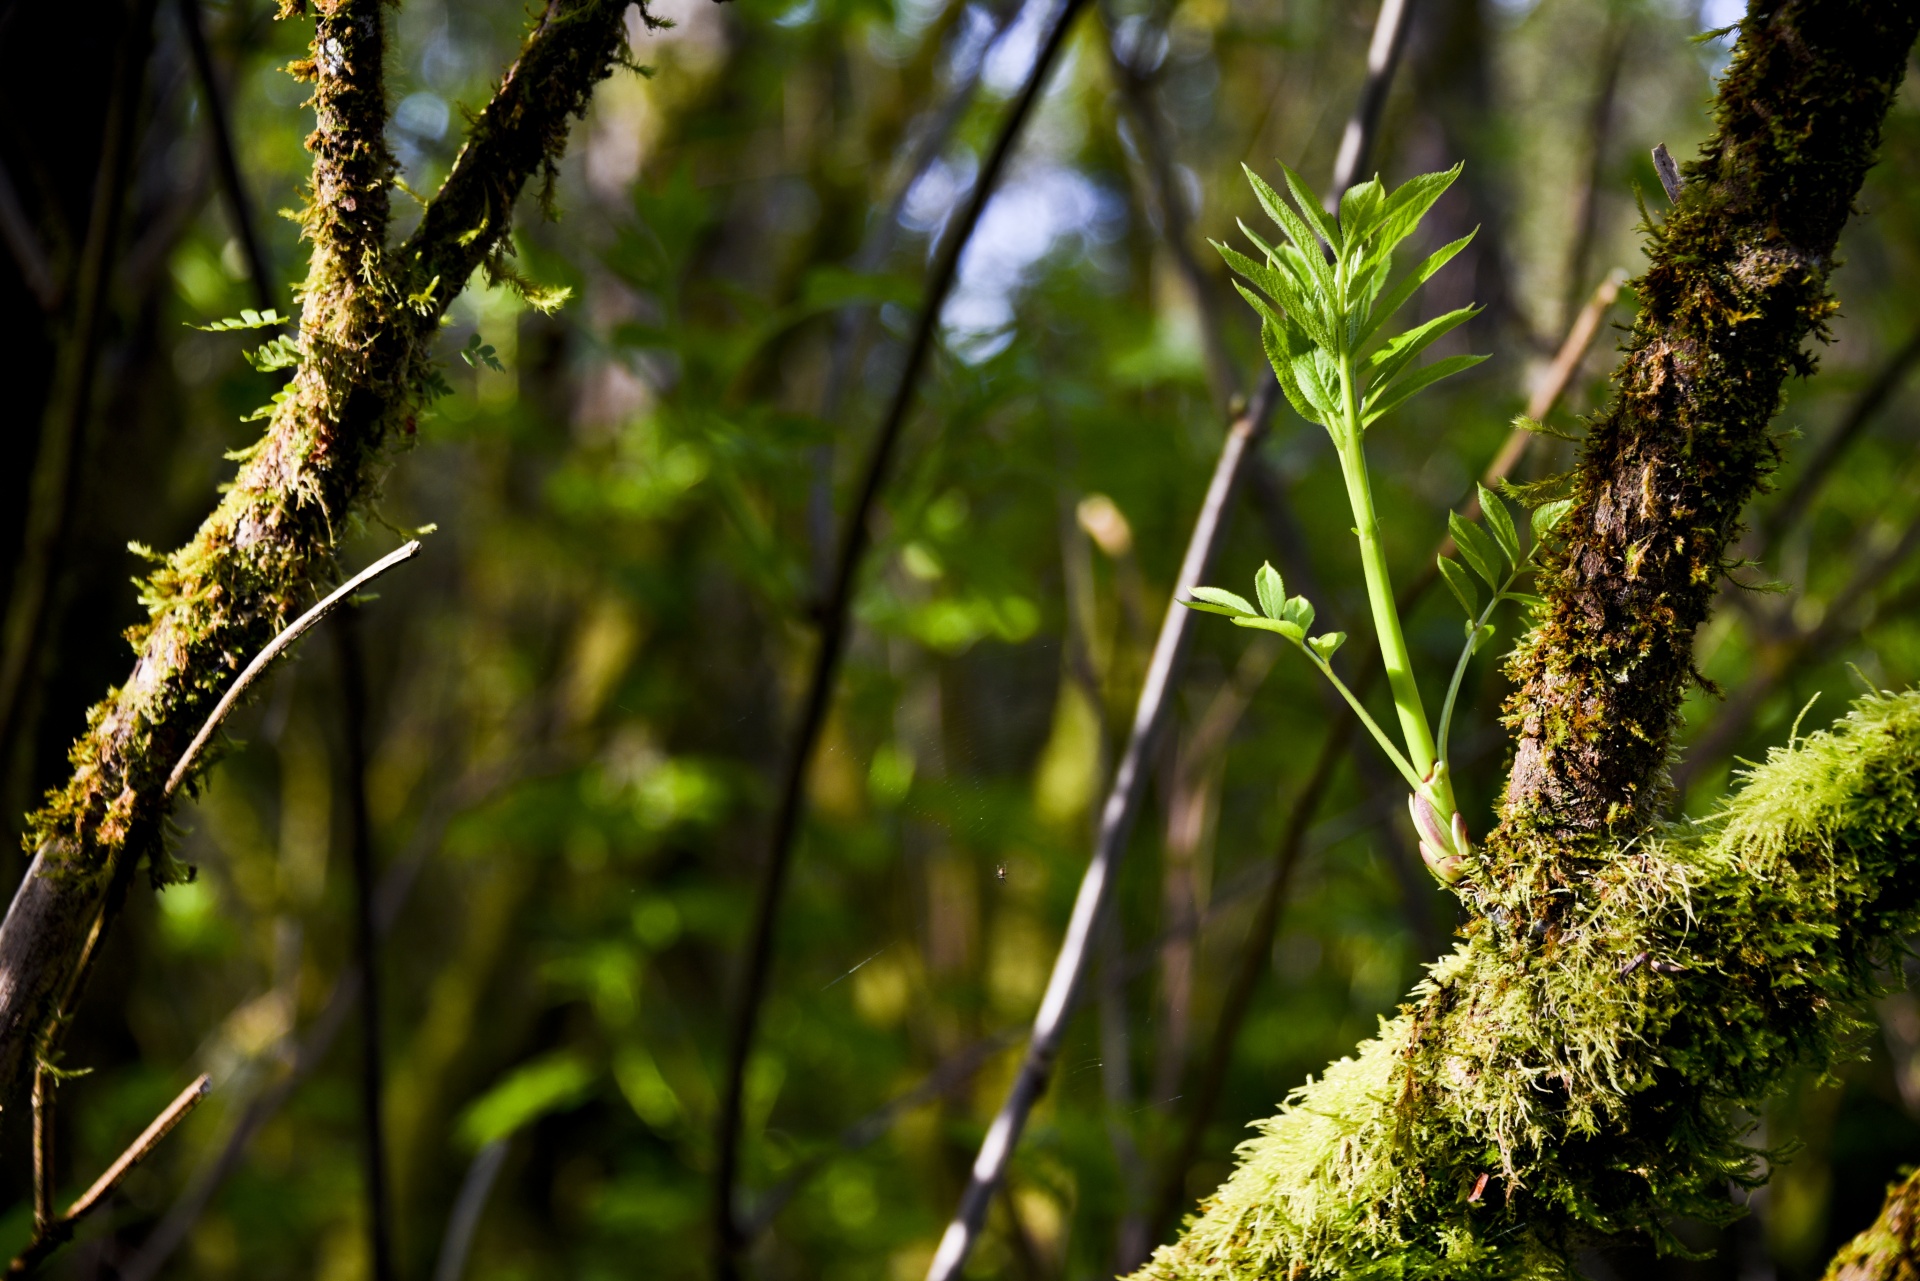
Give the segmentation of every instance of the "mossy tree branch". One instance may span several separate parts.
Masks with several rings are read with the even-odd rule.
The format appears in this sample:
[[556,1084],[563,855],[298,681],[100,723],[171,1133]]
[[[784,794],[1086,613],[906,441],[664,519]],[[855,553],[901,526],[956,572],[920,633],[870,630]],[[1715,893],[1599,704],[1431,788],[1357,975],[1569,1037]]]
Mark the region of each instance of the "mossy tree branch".
[[1842,1248],[1831,1262],[1823,1281],[1920,1281],[1920,1173],[1915,1173],[1890,1186],[1883,1208],[1873,1224]]
[[1824,1066],[1843,1053],[1856,1006],[1900,937],[1920,924],[1920,693],[1866,699],[1837,727],[1775,752],[1711,823],[1658,828],[1676,711],[1691,671],[1692,631],[1705,618],[1741,509],[1776,458],[1767,430],[1787,374],[1812,368],[1800,345],[1834,309],[1826,288],[1835,243],[1872,156],[1920,17],[1898,0],[1790,0],[1746,19],[1719,97],[1715,130],[1671,219],[1651,232],[1651,262],[1614,402],[1599,418],[1572,479],[1576,505],[1545,573],[1546,618],[1513,659],[1520,687],[1508,708],[1520,738],[1503,825],[1487,840],[1468,895],[1478,917],[1379,1035],[1304,1087],[1240,1149],[1240,1167],[1139,1275],[1158,1279],[1572,1276],[1579,1245],[1624,1232],[1670,1247],[1675,1217],[1733,1218],[1727,1185],[1756,1179],[1746,1117],[1794,1066]]
[[[514,200],[537,171],[550,171],[594,86],[624,58],[626,0],[550,0],[414,235],[397,252],[388,248],[389,189],[397,171],[386,141],[384,0],[314,0],[311,56],[289,69],[313,84],[312,178],[303,225],[312,248],[301,300],[299,364],[225,497],[188,544],[166,557],[143,585],[149,620],[130,635],[138,656],[130,679],[95,707],[71,754],[73,774],[30,819],[31,866],[0,927],[0,1099],[15,1097],[36,1038],[113,883],[123,883],[143,853],[162,877],[168,866],[160,841],[166,775],[200,721],[234,674],[306,604],[315,584],[331,572],[335,542],[372,488],[383,451],[406,436],[434,381],[431,350],[440,317],[475,269],[505,246]],[[309,9],[299,0],[282,0],[283,18]]]
[[1565,837],[1636,831],[1659,818],[1679,705],[1692,675],[1692,634],[1706,617],[1743,507],[1777,458],[1769,427],[1788,375],[1813,370],[1802,342],[1821,336],[1836,305],[1827,290],[1836,242],[1878,145],[1882,121],[1901,78],[1920,10],[1885,0],[1801,0],[1759,10],[1745,21],[1718,95],[1715,133],[1686,172],[1682,198],[1663,223],[1650,229],[1650,265],[1638,284],[1641,305],[1610,405],[1595,419],[1575,477],[1567,534],[1539,580],[1550,611],[1511,661],[1517,687],[1508,710],[1519,737],[1505,807],[1507,824]]

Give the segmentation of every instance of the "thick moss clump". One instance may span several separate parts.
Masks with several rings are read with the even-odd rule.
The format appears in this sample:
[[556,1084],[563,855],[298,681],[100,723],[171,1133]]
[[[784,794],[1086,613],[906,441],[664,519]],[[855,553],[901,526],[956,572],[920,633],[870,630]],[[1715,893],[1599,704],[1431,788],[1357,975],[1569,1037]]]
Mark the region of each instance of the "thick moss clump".
[[1485,914],[1374,1039],[1297,1091],[1240,1151],[1241,1166],[1186,1229],[1138,1274],[1142,1279],[1573,1276],[1569,1253],[1589,1238],[1634,1231],[1667,1245],[1670,1216],[1728,1217],[1727,1183],[1750,1175],[1756,1155],[1742,1143],[1744,1116],[1791,1066],[1832,1062],[1894,939],[1920,925],[1920,692],[1863,699],[1837,727],[1773,752],[1712,821],[1657,832],[1576,860],[1549,846],[1478,904]]

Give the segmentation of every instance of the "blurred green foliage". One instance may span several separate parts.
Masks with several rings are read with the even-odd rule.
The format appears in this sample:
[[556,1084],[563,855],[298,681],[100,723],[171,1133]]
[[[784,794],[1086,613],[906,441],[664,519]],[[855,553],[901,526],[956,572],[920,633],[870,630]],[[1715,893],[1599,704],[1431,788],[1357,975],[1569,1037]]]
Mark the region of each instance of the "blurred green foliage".
[[[422,419],[346,559],[360,565],[417,525],[438,528],[363,608],[376,741],[367,795],[388,884],[405,887],[385,955],[389,1137],[403,1276],[427,1276],[476,1146],[509,1143],[466,1269],[473,1278],[705,1276],[717,1073],[777,770],[812,639],[812,612],[857,467],[893,382],[929,255],[1030,60],[1046,5],[1009,13],[983,0],[669,0],[674,30],[634,39],[653,74],[603,85],[558,177],[559,222],[522,208],[517,268],[572,299],[550,316],[479,282],[454,308],[442,365],[453,392]],[[750,1262],[763,1277],[912,1278],[922,1274],[1039,995],[1084,862],[1113,744],[1124,728],[1226,417],[1208,388],[1197,305],[1175,264],[1107,44],[1147,71],[1200,243],[1256,212],[1238,166],[1325,175],[1362,73],[1373,8],[1314,0],[1118,0],[1083,21],[969,253],[882,508],[782,921],[773,993],[749,1076],[745,1216],[762,1227]],[[1613,266],[1637,266],[1635,190],[1659,197],[1647,149],[1692,150],[1725,46],[1687,38],[1726,19],[1675,0],[1436,0],[1420,7],[1375,161],[1389,183],[1466,160],[1422,244],[1481,233],[1419,303],[1421,320],[1477,299],[1487,309],[1435,348],[1495,357],[1404,409],[1369,442],[1388,556],[1402,581],[1419,570],[1587,293]],[[69,1047],[60,1150],[62,1193],[82,1188],[194,1071],[211,1072],[216,1092],[54,1268],[90,1277],[125,1262],[293,1062],[351,956],[338,676],[325,644],[311,645],[234,724],[232,749],[175,833],[194,884],[135,895]],[[1199,634],[1121,887],[1114,939],[974,1265],[978,1276],[1105,1276],[1137,1237],[1284,826],[1330,720],[1308,665],[1251,661],[1243,631]],[[1916,572],[1904,554],[1864,588],[1856,575],[1920,520],[1916,396],[1902,383],[1746,581],[1783,580],[1784,594],[1729,590],[1698,651],[1711,691],[1689,703],[1690,810],[1720,796],[1731,760],[1778,742],[1813,692],[1837,712],[1852,678],[1902,688],[1920,671]],[[1189,1191],[1215,1187],[1246,1124],[1376,1027],[1449,927],[1449,903],[1418,864],[1400,790],[1344,763],[1314,801],[1318,814]],[[1883,1181],[1920,1154],[1920,1005],[1895,994],[1879,1010],[1887,1044],[1836,1081],[1806,1081],[1763,1120],[1768,1143],[1797,1145],[1752,1222],[1718,1239],[1715,1264],[1595,1259],[1594,1275],[1807,1276],[1874,1212]],[[351,1028],[246,1144],[165,1275],[348,1280],[367,1269]],[[204,186],[156,284],[163,387],[183,419],[127,535],[161,547],[204,508],[280,375],[248,366],[246,336],[193,330],[254,303],[226,214]],[[1920,111],[1909,86],[1846,241],[1837,340],[1785,410],[1782,486],[1920,322]],[[392,135],[409,187],[431,192],[520,36],[521,7],[409,0],[393,12]],[[303,49],[303,28],[235,0],[206,10],[232,76],[240,161],[263,212],[294,204],[306,171],[304,92],[278,69]],[[1322,431],[1284,412],[1264,448],[1298,519],[1324,625],[1359,619],[1364,598],[1335,460]],[[1503,778],[1502,677],[1477,663],[1454,728],[1455,783],[1470,826],[1483,831]],[[1430,697],[1461,643],[1452,603],[1431,592],[1406,625]],[[1244,583],[1275,551],[1273,526],[1242,502],[1214,581]],[[157,76],[150,146],[199,146],[189,81]],[[1613,357],[1603,336],[1552,423],[1575,431]],[[1262,359],[1249,312],[1225,307],[1231,358],[1248,384]],[[275,264],[293,279],[302,250],[286,218],[260,218]],[[1571,446],[1541,439],[1522,468],[1531,479],[1566,465]],[[941,108],[983,56],[980,84],[942,131]],[[75,629],[114,627],[131,599],[83,610]],[[1209,715],[1233,717],[1226,751],[1195,746]],[[1259,686],[1236,712],[1236,672]]]

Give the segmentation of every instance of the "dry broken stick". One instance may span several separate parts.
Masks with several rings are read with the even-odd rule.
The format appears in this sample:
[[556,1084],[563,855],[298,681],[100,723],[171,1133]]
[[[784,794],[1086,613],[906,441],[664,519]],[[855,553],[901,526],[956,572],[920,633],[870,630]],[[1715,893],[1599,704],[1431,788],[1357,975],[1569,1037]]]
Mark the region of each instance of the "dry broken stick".
[[177,1096],[87,1190],[58,1218],[36,1223],[34,1238],[26,1249],[10,1263],[9,1274],[28,1274],[69,1239],[82,1219],[99,1206],[133,1168],[147,1157],[157,1146],[210,1092],[210,1078],[202,1073]]
[[623,57],[625,0],[550,0],[411,237],[396,246],[388,243],[388,189],[396,169],[385,142],[384,0],[336,0],[317,6],[311,58],[293,67],[314,89],[313,177],[303,225],[312,250],[302,296],[299,364],[225,496],[189,544],[169,556],[144,584],[150,617],[135,639],[139,655],[132,676],[97,707],[73,753],[73,775],[30,820],[36,855],[0,929],[0,1099],[17,1096],[29,1056],[102,903],[141,857],[158,850],[170,770],[231,672],[298,614],[313,581],[329,570],[344,521],[370,494],[388,449],[410,436],[416,411],[435,387],[433,350],[441,316],[475,270],[496,259],[511,230],[514,201],[526,183],[556,160],[594,87]]

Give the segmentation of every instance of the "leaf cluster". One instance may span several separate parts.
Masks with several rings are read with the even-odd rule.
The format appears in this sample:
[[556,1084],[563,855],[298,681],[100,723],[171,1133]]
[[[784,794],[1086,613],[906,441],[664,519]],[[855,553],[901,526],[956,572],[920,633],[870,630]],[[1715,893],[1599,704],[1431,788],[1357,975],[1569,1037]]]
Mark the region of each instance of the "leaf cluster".
[[1261,206],[1286,238],[1271,244],[1241,221],[1241,229],[1261,252],[1260,261],[1215,241],[1225,261],[1256,288],[1236,282],[1236,288],[1262,318],[1262,343],[1284,394],[1301,416],[1336,431],[1350,417],[1363,429],[1426,387],[1479,363],[1485,356],[1456,355],[1416,369],[1414,361],[1433,342],[1476,314],[1476,306],[1457,308],[1385,340],[1382,329],[1426,281],[1473,240],[1472,233],[1438,249],[1391,286],[1395,252],[1460,173],[1460,167],[1415,177],[1388,193],[1377,177],[1348,189],[1339,202],[1337,218],[1326,213],[1307,182],[1282,165],[1292,204],[1248,166],[1244,170]]

